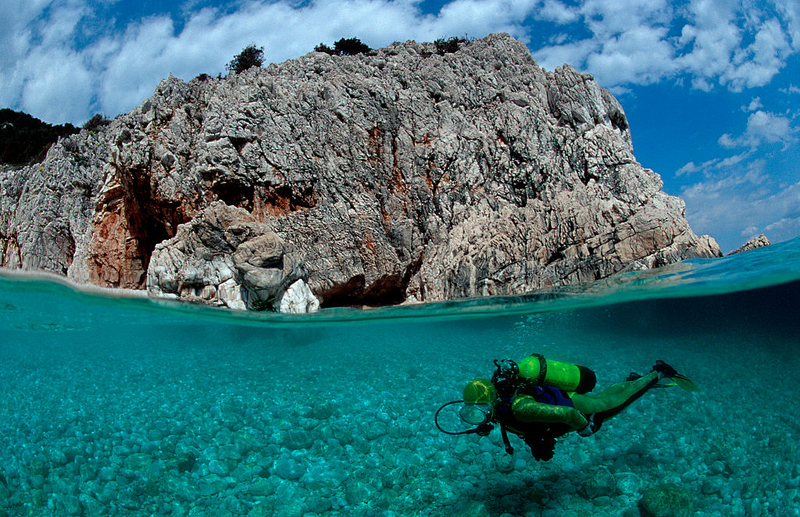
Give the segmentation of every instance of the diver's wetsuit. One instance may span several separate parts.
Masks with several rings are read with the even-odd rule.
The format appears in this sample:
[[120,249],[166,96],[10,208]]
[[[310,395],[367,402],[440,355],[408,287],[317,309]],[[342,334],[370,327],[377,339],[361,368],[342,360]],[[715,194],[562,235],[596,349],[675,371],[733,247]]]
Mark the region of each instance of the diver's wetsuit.
[[494,418],[508,430],[522,437],[531,448],[533,456],[539,460],[550,460],[554,453],[555,439],[571,431],[585,428],[590,423],[586,416],[593,413],[593,432],[599,428],[603,421],[617,415],[657,383],[659,378],[658,373],[652,372],[636,380],[617,384],[608,388],[598,395],[581,394],[568,392],[556,387],[544,385],[526,385],[523,390],[506,397],[501,395],[495,408]]
[[521,437],[530,446],[533,456],[538,460],[548,461],[553,457],[556,438],[568,432],[585,427],[588,421],[582,413],[573,407],[573,403],[568,393],[558,388],[544,385],[544,386],[527,386],[524,393],[518,393],[506,398],[501,397],[495,408],[494,419],[508,430]]
[[512,454],[513,450],[507,437],[507,431],[517,434],[530,446],[533,456],[541,461],[553,458],[555,439],[570,431],[577,431],[582,436],[589,436],[598,431],[604,421],[617,415],[659,382],[663,378],[669,378],[676,385],[688,391],[700,391],[696,384],[659,359],[650,372],[641,376],[633,374],[626,381],[614,384],[597,394],[590,394],[596,383],[594,372],[584,367],[546,360],[541,355],[533,354],[518,365],[510,359],[494,361],[497,369],[490,380],[479,378],[471,380],[464,388],[462,401],[450,402],[438,410],[454,403],[465,402],[465,408],[475,408],[461,415],[464,421],[479,427],[458,434],[476,433],[485,437],[492,429],[491,422],[500,424],[506,451]]

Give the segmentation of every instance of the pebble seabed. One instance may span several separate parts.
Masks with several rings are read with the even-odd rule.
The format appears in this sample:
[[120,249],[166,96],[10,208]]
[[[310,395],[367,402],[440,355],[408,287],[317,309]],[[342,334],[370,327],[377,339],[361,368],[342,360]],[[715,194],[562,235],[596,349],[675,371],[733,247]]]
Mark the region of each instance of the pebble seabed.
[[[514,456],[505,455],[498,428],[488,437],[443,435],[433,426],[433,414],[441,403],[457,398],[465,379],[485,369],[485,358],[447,348],[445,337],[430,336],[423,348],[401,347],[388,354],[370,345],[351,348],[316,343],[265,350],[254,341],[235,337],[238,346],[192,345],[191,335],[180,345],[157,343],[132,350],[62,347],[37,354],[29,351],[0,365],[4,396],[0,409],[0,516],[144,515],[183,516],[443,515],[454,516],[628,516],[647,515],[642,502],[646,491],[665,484],[676,484],[691,500],[691,508],[676,500],[653,510],[660,515],[757,516],[800,516],[800,475],[797,415],[787,410],[798,403],[792,390],[775,390],[747,377],[749,371],[774,364],[774,356],[753,354],[739,366],[678,350],[686,362],[705,365],[694,377],[705,390],[697,395],[674,388],[653,390],[593,437],[581,438],[574,433],[561,439],[552,462],[535,462],[524,443],[512,436]],[[653,364],[653,352],[639,348],[626,351],[624,365],[599,352],[590,358],[600,377],[599,389],[627,375],[629,364]],[[355,342],[368,343],[372,329],[345,332]]]

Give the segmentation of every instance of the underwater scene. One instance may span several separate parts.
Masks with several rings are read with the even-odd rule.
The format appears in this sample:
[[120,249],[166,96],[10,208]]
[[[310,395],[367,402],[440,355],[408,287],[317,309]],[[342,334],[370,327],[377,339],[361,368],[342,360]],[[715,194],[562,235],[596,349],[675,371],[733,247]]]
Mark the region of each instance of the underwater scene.
[[[800,516],[800,238],[720,259],[694,260],[655,270],[625,274],[590,284],[545,290],[528,295],[371,309],[327,309],[317,314],[297,316],[237,312],[81,290],[51,279],[0,274],[0,516],[408,516]],[[465,383],[476,377],[490,378],[498,358],[519,361],[532,353],[594,370],[598,392],[634,373],[645,374],[661,359],[701,388],[690,392],[674,386],[650,390],[588,438],[571,432],[558,439],[551,461],[537,461],[521,438],[509,434],[513,454],[507,455],[499,427],[487,434],[447,435],[438,429],[433,417],[444,403],[461,399]],[[445,430],[466,430],[456,404],[443,408],[437,421]]]

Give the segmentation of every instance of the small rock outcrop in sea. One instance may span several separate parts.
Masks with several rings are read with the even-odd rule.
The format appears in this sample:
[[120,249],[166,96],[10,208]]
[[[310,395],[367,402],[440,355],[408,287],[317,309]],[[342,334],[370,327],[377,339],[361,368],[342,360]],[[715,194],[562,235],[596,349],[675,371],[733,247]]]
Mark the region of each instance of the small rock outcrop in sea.
[[[221,258],[168,250],[202,229],[212,203],[235,207],[241,224],[259,225],[258,236],[273,235],[291,249],[304,284],[288,290],[309,301],[307,290],[324,305],[381,305],[412,301],[437,301],[477,295],[518,294],[542,287],[596,280],[623,270],[655,267],[688,258],[720,256],[715,240],[694,235],[685,217],[683,201],[664,193],[659,175],[635,162],[627,119],[618,101],[590,77],[564,65],[549,73],[537,66],[525,45],[506,34],[493,34],[440,56],[434,44],[405,42],[356,57],[314,53],[263,69],[254,68],[222,79],[164,80],[144,104],[95,131],[85,130],[54,145],[43,164],[0,174],[0,263],[5,267],[48,270],[107,287],[146,288],[240,307],[236,294],[227,295],[231,278],[248,293],[240,302],[252,307],[276,296],[294,276],[281,277],[277,290],[262,287],[263,271],[245,272],[234,264],[233,253],[249,242],[226,234]],[[188,271],[213,277],[180,277]]]
[[771,243],[767,237],[763,234],[762,234],[749,240],[745,244],[729,254],[730,255],[753,250],[759,248],[770,245]]

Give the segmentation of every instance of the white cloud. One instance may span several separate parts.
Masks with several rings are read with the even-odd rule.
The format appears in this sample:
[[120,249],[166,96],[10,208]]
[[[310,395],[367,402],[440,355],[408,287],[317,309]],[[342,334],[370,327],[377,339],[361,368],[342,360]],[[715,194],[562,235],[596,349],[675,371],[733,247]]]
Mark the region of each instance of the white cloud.
[[602,85],[609,88],[634,84],[652,84],[668,78],[688,77],[693,87],[708,92],[720,84],[734,91],[766,85],[786,64],[788,58],[800,50],[797,1],[787,0],[757,3],[728,0],[691,0],[684,2],[617,0],[584,0],[576,10],[580,18],[565,17],[563,23],[572,23],[575,29],[587,29],[591,35],[582,39],[569,39],[562,44],[553,44],[534,51],[535,59],[550,70],[566,62],[594,75]]
[[85,66],[82,57],[71,51],[55,48],[39,49],[27,58],[24,71],[26,78],[20,92],[20,102],[27,110],[46,120],[67,121],[84,121],[90,109],[90,102],[92,94],[92,76]]
[[[21,12],[0,23],[0,27],[7,28],[3,41],[16,46],[16,53],[0,67],[0,81],[6,85],[0,93],[0,103],[39,115],[53,122],[70,121],[80,123],[97,111],[113,116],[132,108],[150,95],[160,80],[170,74],[189,79],[203,72],[213,74],[224,71],[225,64],[246,45],[253,44],[264,47],[267,61],[279,62],[310,52],[319,42],[332,43],[338,38],[356,36],[373,48],[411,39],[430,41],[440,37],[466,34],[477,36],[503,31],[525,40],[528,33],[522,23],[536,12],[560,22],[573,18],[572,9],[554,0],[455,0],[445,4],[437,15],[421,14],[418,0],[319,0],[301,3],[292,1],[242,0],[230,11],[207,8],[188,14],[179,32],[169,16],[155,16],[133,22],[120,34],[95,34],[98,39],[87,46],[78,45],[77,28],[98,13],[91,10],[88,0],[39,1],[35,2],[16,2]],[[47,58],[60,65],[53,71],[38,70]],[[76,71],[69,86],[64,87],[70,69]],[[4,3],[0,14],[10,13],[15,9]]]
[[578,20],[580,15],[577,8],[566,5],[557,0],[545,0],[544,4],[536,12],[535,16],[542,21],[550,21],[559,24],[566,24]]
[[773,183],[763,169],[764,161],[757,160],[742,167],[734,167],[715,177],[686,187],[680,194],[687,206],[687,217],[694,231],[699,234],[709,234],[715,237],[725,253],[735,249],[751,237],[764,233],[774,242],[786,240],[800,235],[800,183],[784,186]]
[[681,167],[675,172],[675,176],[679,177],[688,174],[692,174],[698,172],[704,168],[695,164],[694,161],[690,161]]
[[602,85],[651,84],[659,81],[666,75],[670,75],[675,71],[674,52],[670,45],[665,41],[666,29],[658,27],[636,27],[606,41],[600,52],[587,56],[586,66]]
[[71,48],[79,24],[86,12],[83,0],[64,0],[52,1],[36,0],[4,2],[0,8],[0,40],[3,50],[0,54],[0,104],[7,106],[19,106],[41,118],[60,122],[83,119],[90,103],[92,79],[82,56]]
[[734,91],[739,91],[746,87],[753,87],[762,86],[769,83],[785,64],[785,61],[791,50],[787,37],[779,21],[773,18],[764,22],[757,31],[755,35],[755,41],[747,47],[736,49],[731,60],[730,64],[720,78],[721,84],[729,84]]
[[[773,223],[766,225],[763,230],[763,233],[773,235],[773,239],[777,242],[788,240],[799,234],[800,236],[800,216],[794,216],[792,217],[785,217]],[[747,237],[760,233],[757,228]],[[798,192],[794,192],[794,195],[800,195]]]
[[748,106],[743,106],[742,109],[743,111],[752,112],[756,111],[764,107],[761,101],[760,97],[753,98]]
[[766,16],[772,10],[766,2],[761,4],[723,1],[692,0],[686,12],[690,23],[683,27],[681,38],[682,52],[679,60],[685,71],[693,76],[697,88],[706,89],[715,82],[727,86],[734,91],[766,85],[785,66],[787,58],[799,50],[789,44],[790,37],[779,18]]
[[791,39],[792,46],[796,51],[800,46],[800,3],[796,0],[776,0],[775,2],[776,10],[781,14],[781,18],[785,23],[787,27],[787,31]]
[[0,46],[3,50],[0,54],[0,64],[4,69],[14,63],[19,57],[24,55],[33,38],[33,29],[30,25],[41,16],[45,8],[50,2],[49,0],[6,0],[0,3]]
[[680,176],[702,172],[705,177],[712,177],[718,170],[725,170],[741,163],[752,156],[752,150],[747,152],[724,158],[715,158],[704,162],[698,165],[691,161],[680,168],[675,172],[675,176]]
[[726,148],[747,147],[755,148],[765,143],[783,143],[785,147],[796,141],[795,134],[798,130],[792,126],[790,119],[773,113],[758,109],[749,115],[745,133],[736,138],[726,133],[719,138],[719,144]]
[[[690,82],[695,88],[710,90],[721,84],[733,90],[765,85],[785,66],[787,58],[800,50],[800,11],[797,0],[774,0],[742,3],[736,0],[551,0],[450,0],[436,14],[422,14],[419,0],[239,0],[224,10],[208,8],[190,12],[191,6],[208,4],[189,0],[185,4],[186,18],[178,21],[162,15],[131,22],[122,33],[97,33],[87,47],[82,40],[89,31],[111,24],[101,19],[100,2],[89,0],[8,0],[0,4],[0,38],[4,51],[0,58],[0,103],[44,115],[54,122],[84,120],[98,110],[112,116],[132,108],[152,92],[158,81],[171,73],[186,80],[202,72],[216,75],[237,52],[251,43],[264,47],[268,61],[278,62],[306,53],[319,43],[356,35],[373,48],[408,39],[429,41],[439,37],[465,34],[478,37],[503,30],[526,42],[543,27],[530,20],[556,24],[556,31],[542,38],[552,43],[533,52],[538,63],[550,69],[567,62],[594,75],[600,84],[619,93],[633,85],[653,84],[668,78]],[[63,72],[41,71],[35,66],[49,59],[63,68],[77,70],[73,82],[85,81],[85,85],[71,84],[59,93],[65,79]],[[744,142],[728,135],[727,144]]]
[[600,84],[610,88],[631,84],[651,84],[675,72],[675,50],[668,37],[668,24],[672,17],[672,10],[666,0],[658,0],[647,2],[635,0],[586,0],[581,6],[572,11],[577,15],[564,20],[572,23],[579,19],[593,36],[582,39],[555,43],[533,51],[534,56],[539,64],[549,69],[568,63],[593,74]]

